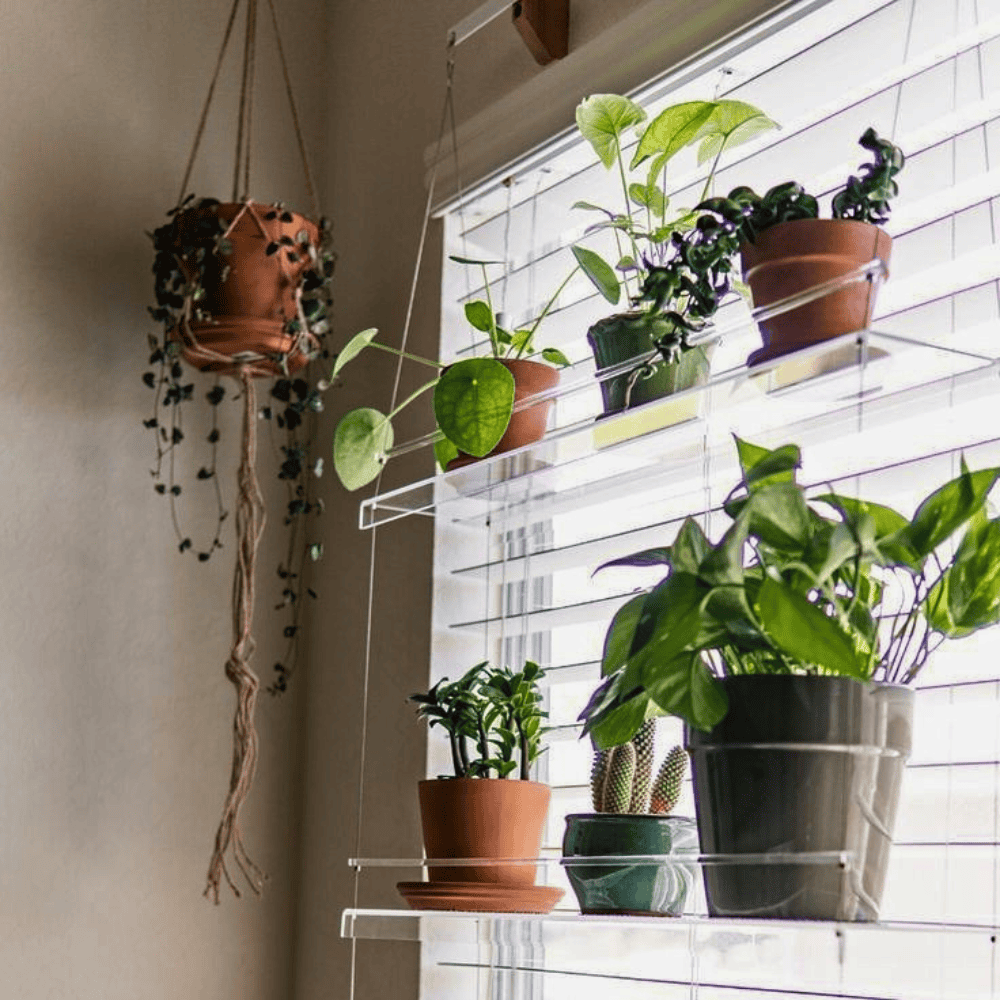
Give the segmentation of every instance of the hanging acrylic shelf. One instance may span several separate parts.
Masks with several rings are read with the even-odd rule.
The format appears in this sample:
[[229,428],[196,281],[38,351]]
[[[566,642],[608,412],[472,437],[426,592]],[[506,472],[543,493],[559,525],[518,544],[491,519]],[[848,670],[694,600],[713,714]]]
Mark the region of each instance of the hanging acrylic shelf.
[[[539,442],[370,497],[360,506],[360,527],[369,528],[415,514],[429,516],[444,513],[453,521],[477,521],[499,509],[510,511],[530,503],[533,512],[555,512],[628,490],[630,482],[646,482],[651,475],[669,475],[679,493],[700,489],[707,460],[724,464],[731,459],[730,435],[734,432],[762,443],[774,432],[821,439],[885,427],[923,411],[995,392],[999,369],[995,329],[950,336],[948,342],[928,342],[894,333],[865,328],[751,367],[740,365],[713,373],[705,384],[613,415],[599,417],[599,382],[634,371],[637,360],[594,374],[592,362],[579,364],[566,371],[560,386],[533,399],[549,398],[585,415],[553,429]],[[880,279],[881,262],[873,261],[856,272],[742,317],[739,321],[710,330],[710,340],[747,339],[758,321],[789,310],[855,281]],[[977,443],[986,428],[965,425],[957,418],[950,421],[952,434],[941,445],[953,447]],[[396,446],[389,457],[430,448],[434,434]],[[940,437],[948,430],[939,423],[934,432]]]

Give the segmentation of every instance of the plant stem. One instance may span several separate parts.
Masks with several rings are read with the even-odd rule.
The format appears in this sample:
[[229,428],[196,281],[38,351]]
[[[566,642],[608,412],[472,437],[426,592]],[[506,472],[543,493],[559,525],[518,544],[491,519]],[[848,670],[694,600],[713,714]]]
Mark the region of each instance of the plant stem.
[[728,136],[724,138],[719,150],[712,164],[700,197],[698,201],[699,204],[708,197],[717,167],[728,140]]
[[529,336],[522,345],[515,356],[516,359],[520,358],[525,348],[531,343],[538,328],[541,323],[548,314],[554,305],[563,290],[579,269],[580,269],[578,264],[563,281],[549,300],[531,327]]
[[486,271],[486,265],[480,264],[484,281],[484,287],[490,318],[490,325],[489,334],[491,345],[492,354],[495,359],[499,359],[500,355],[497,337],[495,314],[493,308],[489,280]]
[[368,346],[376,348],[393,354],[425,365],[437,369],[444,367],[440,363],[431,361],[408,353],[376,341],[370,341]]
[[417,398],[427,390],[437,385],[439,378],[435,378],[418,389],[397,406],[385,419],[390,420],[411,402]]

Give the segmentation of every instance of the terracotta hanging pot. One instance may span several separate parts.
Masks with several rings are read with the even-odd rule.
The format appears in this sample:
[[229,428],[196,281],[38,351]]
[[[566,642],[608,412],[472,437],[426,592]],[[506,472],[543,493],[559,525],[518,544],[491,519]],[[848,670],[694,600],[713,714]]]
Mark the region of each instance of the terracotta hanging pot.
[[[283,208],[249,201],[205,204],[180,212],[175,222],[180,246],[190,246],[216,234],[229,245],[218,252],[206,253],[200,269],[200,282],[205,294],[196,302],[196,317],[174,329],[173,336],[182,343],[182,357],[199,370],[231,375],[249,364],[252,374],[263,376],[285,374],[276,357],[287,355],[287,374],[295,373],[307,364],[310,338],[287,330],[290,321],[301,319],[296,295],[306,269],[315,266],[307,248],[320,246],[319,226],[302,215]],[[196,276],[189,266],[184,268],[189,278]]]
[[[494,449],[486,457],[508,452],[539,440],[544,436],[549,416],[554,400],[550,398],[520,408],[519,404],[552,389],[559,383],[560,375],[558,370],[545,363],[522,359],[501,359],[501,363],[512,373],[515,383],[514,411],[507,429]],[[460,451],[458,456],[448,463],[447,469],[451,470],[477,462],[479,458]]]
[[[754,243],[743,243],[740,249],[744,280],[750,287],[755,307],[767,306],[812,287],[845,275],[876,258],[889,265],[893,240],[885,231],[869,223],[842,219],[807,219],[780,223],[759,234]],[[861,280],[758,324],[764,346],[750,355],[748,365],[755,365],[808,346],[865,328],[870,324],[877,294],[877,281]]]

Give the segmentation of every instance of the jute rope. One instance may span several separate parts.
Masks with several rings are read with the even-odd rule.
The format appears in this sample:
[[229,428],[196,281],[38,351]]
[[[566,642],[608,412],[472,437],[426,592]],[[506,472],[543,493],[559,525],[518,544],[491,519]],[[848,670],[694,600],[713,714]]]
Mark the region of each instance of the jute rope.
[[239,493],[236,512],[237,555],[233,587],[233,645],[226,666],[226,675],[236,688],[237,704],[233,725],[234,744],[230,788],[216,836],[215,846],[207,877],[205,895],[218,904],[222,876],[238,898],[241,894],[226,865],[226,855],[230,851],[252,890],[259,896],[265,876],[244,850],[238,814],[253,781],[258,753],[258,741],[253,718],[260,682],[249,666],[255,644],[251,633],[255,598],[255,562],[266,518],[263,501],[256,474],[256,399],[252,372],[244,367],[239,374],[243,397],[242,453],[238,477]]

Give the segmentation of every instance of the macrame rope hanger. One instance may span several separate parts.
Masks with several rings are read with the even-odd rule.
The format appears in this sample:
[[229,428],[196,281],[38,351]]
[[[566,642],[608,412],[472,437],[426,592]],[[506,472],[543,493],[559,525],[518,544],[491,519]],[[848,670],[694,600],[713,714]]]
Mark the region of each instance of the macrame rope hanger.
[[[239,382],[243,402],[241,446],[236,513],[237,546],[232,595],[233,642],[224,671],[236,690],[237,702],[233,723],[233,755],[229,790],[225,800],[207,876],[205,895],[217,904],[223,879],[237,897],[242,895],[226,861],[230,857],[254,893],[260,895],[266,876],[245,851],[239,815],[255,775],[259,743],[253,719],[261,681],[249,666],[255,647],[252,631],[255,597],[256,559],[266,520],[264,504],[256,473],[257,439],[257,406],[254,379],[274,372],[262,366],[263,357],[226,355],[199,343],[190,326],[190,302],[179,326],[186,348],[200,362],[225,364]],[[258,0],[247,0],[231,199],[242,206],[222,236],[227,238],[244,215],[249,215],[266,237],[263,223],[249,194],[256,66]],[[242,0],[234,0],[229,16],[183,178],[177,204],[179,209],[188,197],[188,186],[208,119],[210,109]],[[267,1],[312,212],[319,218],[319,207],[302,132],[273,0]],[[297,290],[296,301],[300,332],[295,348],[307,353],[313,346]]]

